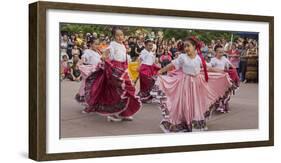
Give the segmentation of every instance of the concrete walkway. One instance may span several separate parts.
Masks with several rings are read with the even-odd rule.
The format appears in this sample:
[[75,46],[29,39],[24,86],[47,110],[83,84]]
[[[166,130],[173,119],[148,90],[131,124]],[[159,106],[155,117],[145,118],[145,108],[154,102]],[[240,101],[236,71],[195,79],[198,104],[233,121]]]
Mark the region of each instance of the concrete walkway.
[[[107,122],[106,117],[99,116],[94,113],[88,114],[82,114],[83,107],[74,100],[74,96],[78,90],[79,86],[79,82],[73,82],[65,80],[61,82],[61,138],[80,137],[107,136],[120,135],[151,134],[158,133],[162,133],[161,129],[158,127],[162,117],[159,110],[157,104],[144,104],[142,109],[134,117],[134,121],[128,122]],[[225,114],[219,113],[214,113],[211,118],[207,123],[209,131],[222,130],[251,129],[258,128],[258,84],[242,84],[234,97],[233,95],[230,104],[230,112]]]

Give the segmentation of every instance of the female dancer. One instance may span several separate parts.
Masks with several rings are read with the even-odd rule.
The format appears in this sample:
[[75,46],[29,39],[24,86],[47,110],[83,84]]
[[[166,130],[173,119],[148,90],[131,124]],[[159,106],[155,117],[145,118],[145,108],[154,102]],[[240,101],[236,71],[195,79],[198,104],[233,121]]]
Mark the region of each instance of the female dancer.
[[78,65],[78,66],[81,73],[82,77],[81,85],[80,86],[79,91],[75,96],[76,101],[82,104],[85,104],[85,85],[86,79],[92,72],[96,70],[96,66],[100,63],[101,63],[101,53],[98,49],[99,44],[99,40],[95,39],[91,39],[89,42],[90,48],[85,50],[81,58],[81,62],[83,63]]
[[153,86],[154,86],[155,81],[155,77],[157,73],[157,72],[160,68],[155,64],[156,62],[156,57],[154,53],[152,52],[153,46],[153,41],[149,39],[148,39],[146,40],[145,41],[145,49],[142,50],[140,54],[139,61],[140,59],[141,65],[139,70],[140,84],[140,93],[141,101],[144,102],[148,102],[153,97],[150,95],[150,91],[151,91]]
[[[165,132],[191,132],[192,129],[203,130],[207,129],[206,123],[206,119],[210,114],[210,109],[218,100],[222,100],[230,94],[232,85],[228,74],[221,71],[219,72],[207,73],[207,71],[220,71],[214,68],[207,67],[200,50],[200,45],[196,38],[192,37],[186,39],[184,43],[184,53],[180,54],[178,58],[174,60],[168,65],[160,70],[159,69],[159,74],[161,74],[174,67],[176,68],[176,72],[171,73],[167,76],[159,75],[158,79],[157,83],[159,87],[165,94],[167,98],[162,100],[160,107],[163,113],[164,117],[160,124],[161,129]],[[202,66],[204,70],[204,74],[200,72]]]
[[[215,51],[215,57],[211,59],[210,63],[212,67],[214,67],[222,71],[224,71],[228,73],[231,79],[231,81],[233,84],[233,90],[239,87],[240,80],[238,75],[236,67],[224,56],[223,57],[224,52],[223,47],[220,45],[216,45],[214,49]],[[224,100],[218,101],[220,103],[216,103],[216,110],[223,113],[229,112],[229,105],[228,101],[230,100],[230,96]],[[233,93],[235,92],[234,90]]]
[[236,66],[231,63],[227,58],[223,56],[224,52],[223,47],[220,45],[216,45],[214,49],[216,54],[215,53],[215,57],[211,59],[211,63],[210,61],[212,67],[215,67],[221,70],[227,71],[229,75],[235,85],[233,86],[239,87],[239,84],[240,80],[237,71]]
[[135,95],[135,89],[128,75],[127,70],[128,63],[129,57],[126,53],[126,49],[124,45],[123,46],[124,35],[121,29],[117,28],[113,28],[112,33],[114,37],[114,41],[111,42],[109,47],[104,53],[102,57],[103,63],[97,70],[89,75],[86,80],[85,91],[85,100],[88,105],[84,111],[89,113],[90,112],[95,112],[99,114],[107,117],[109,121],[133,120],[132,116],[141,109],[141,102],[138,96]]

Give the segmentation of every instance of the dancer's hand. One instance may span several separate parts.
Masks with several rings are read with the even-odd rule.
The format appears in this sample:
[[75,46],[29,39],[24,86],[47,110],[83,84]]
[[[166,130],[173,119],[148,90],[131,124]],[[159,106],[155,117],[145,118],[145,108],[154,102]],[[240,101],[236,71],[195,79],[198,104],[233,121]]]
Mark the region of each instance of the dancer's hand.
[[157,75],[162,75],[163,71],[163,69],[160,69],[157,73]]
[[172,70],[170,69],[174,67],[175,66],[171,63],[161,69],[159,70],[157,74],[160,75],[170,70]]
[[103,61],[107,60],[106,59],[106,58],[103,54],[101,57],[102,62]]
[[102,55],[101,60],[104,61],[106,60],[106,57],[107,59],[110,53],[110,49],[105,49],[107,50],[104,50]]

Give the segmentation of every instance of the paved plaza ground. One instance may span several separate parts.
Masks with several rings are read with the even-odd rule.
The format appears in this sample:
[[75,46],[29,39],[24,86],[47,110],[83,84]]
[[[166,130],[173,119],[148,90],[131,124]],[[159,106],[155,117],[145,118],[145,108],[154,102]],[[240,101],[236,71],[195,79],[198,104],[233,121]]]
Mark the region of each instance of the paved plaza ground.
[[[107,119],[94,113],[88,114],[82,114],[83,107],[74,100],[74,96],[78,90],[80,83],[66,80],[61,82],[61,138],[83,137],[104,136],[124,135],[147,134],[163,133],[159,126],[162,117],[157,104],[144,104],[142,109],[134,117],[134,121],[128,122],[107,122]],[[231,111],[228,113],[214,113],[207,123],[209,131],[224,130],[251,129],[258,128],[258,84],[249,83],[241,85],[235,96],[232,96],[230,103],[230,107]]]

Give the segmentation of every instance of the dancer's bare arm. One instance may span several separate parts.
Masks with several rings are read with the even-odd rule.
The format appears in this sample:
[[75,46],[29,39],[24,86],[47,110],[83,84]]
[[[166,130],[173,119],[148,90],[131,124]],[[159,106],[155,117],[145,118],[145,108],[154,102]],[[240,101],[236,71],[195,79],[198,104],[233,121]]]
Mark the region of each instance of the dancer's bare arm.
[[169,64],[158,71],[158,74],[162,74],[172,69],[173,67],[174,69],[174,65],[171,63]]
[[101,58],[102,61],[104,61],[108,58],[110,53],[110,49],[107,49],[103,51]]

